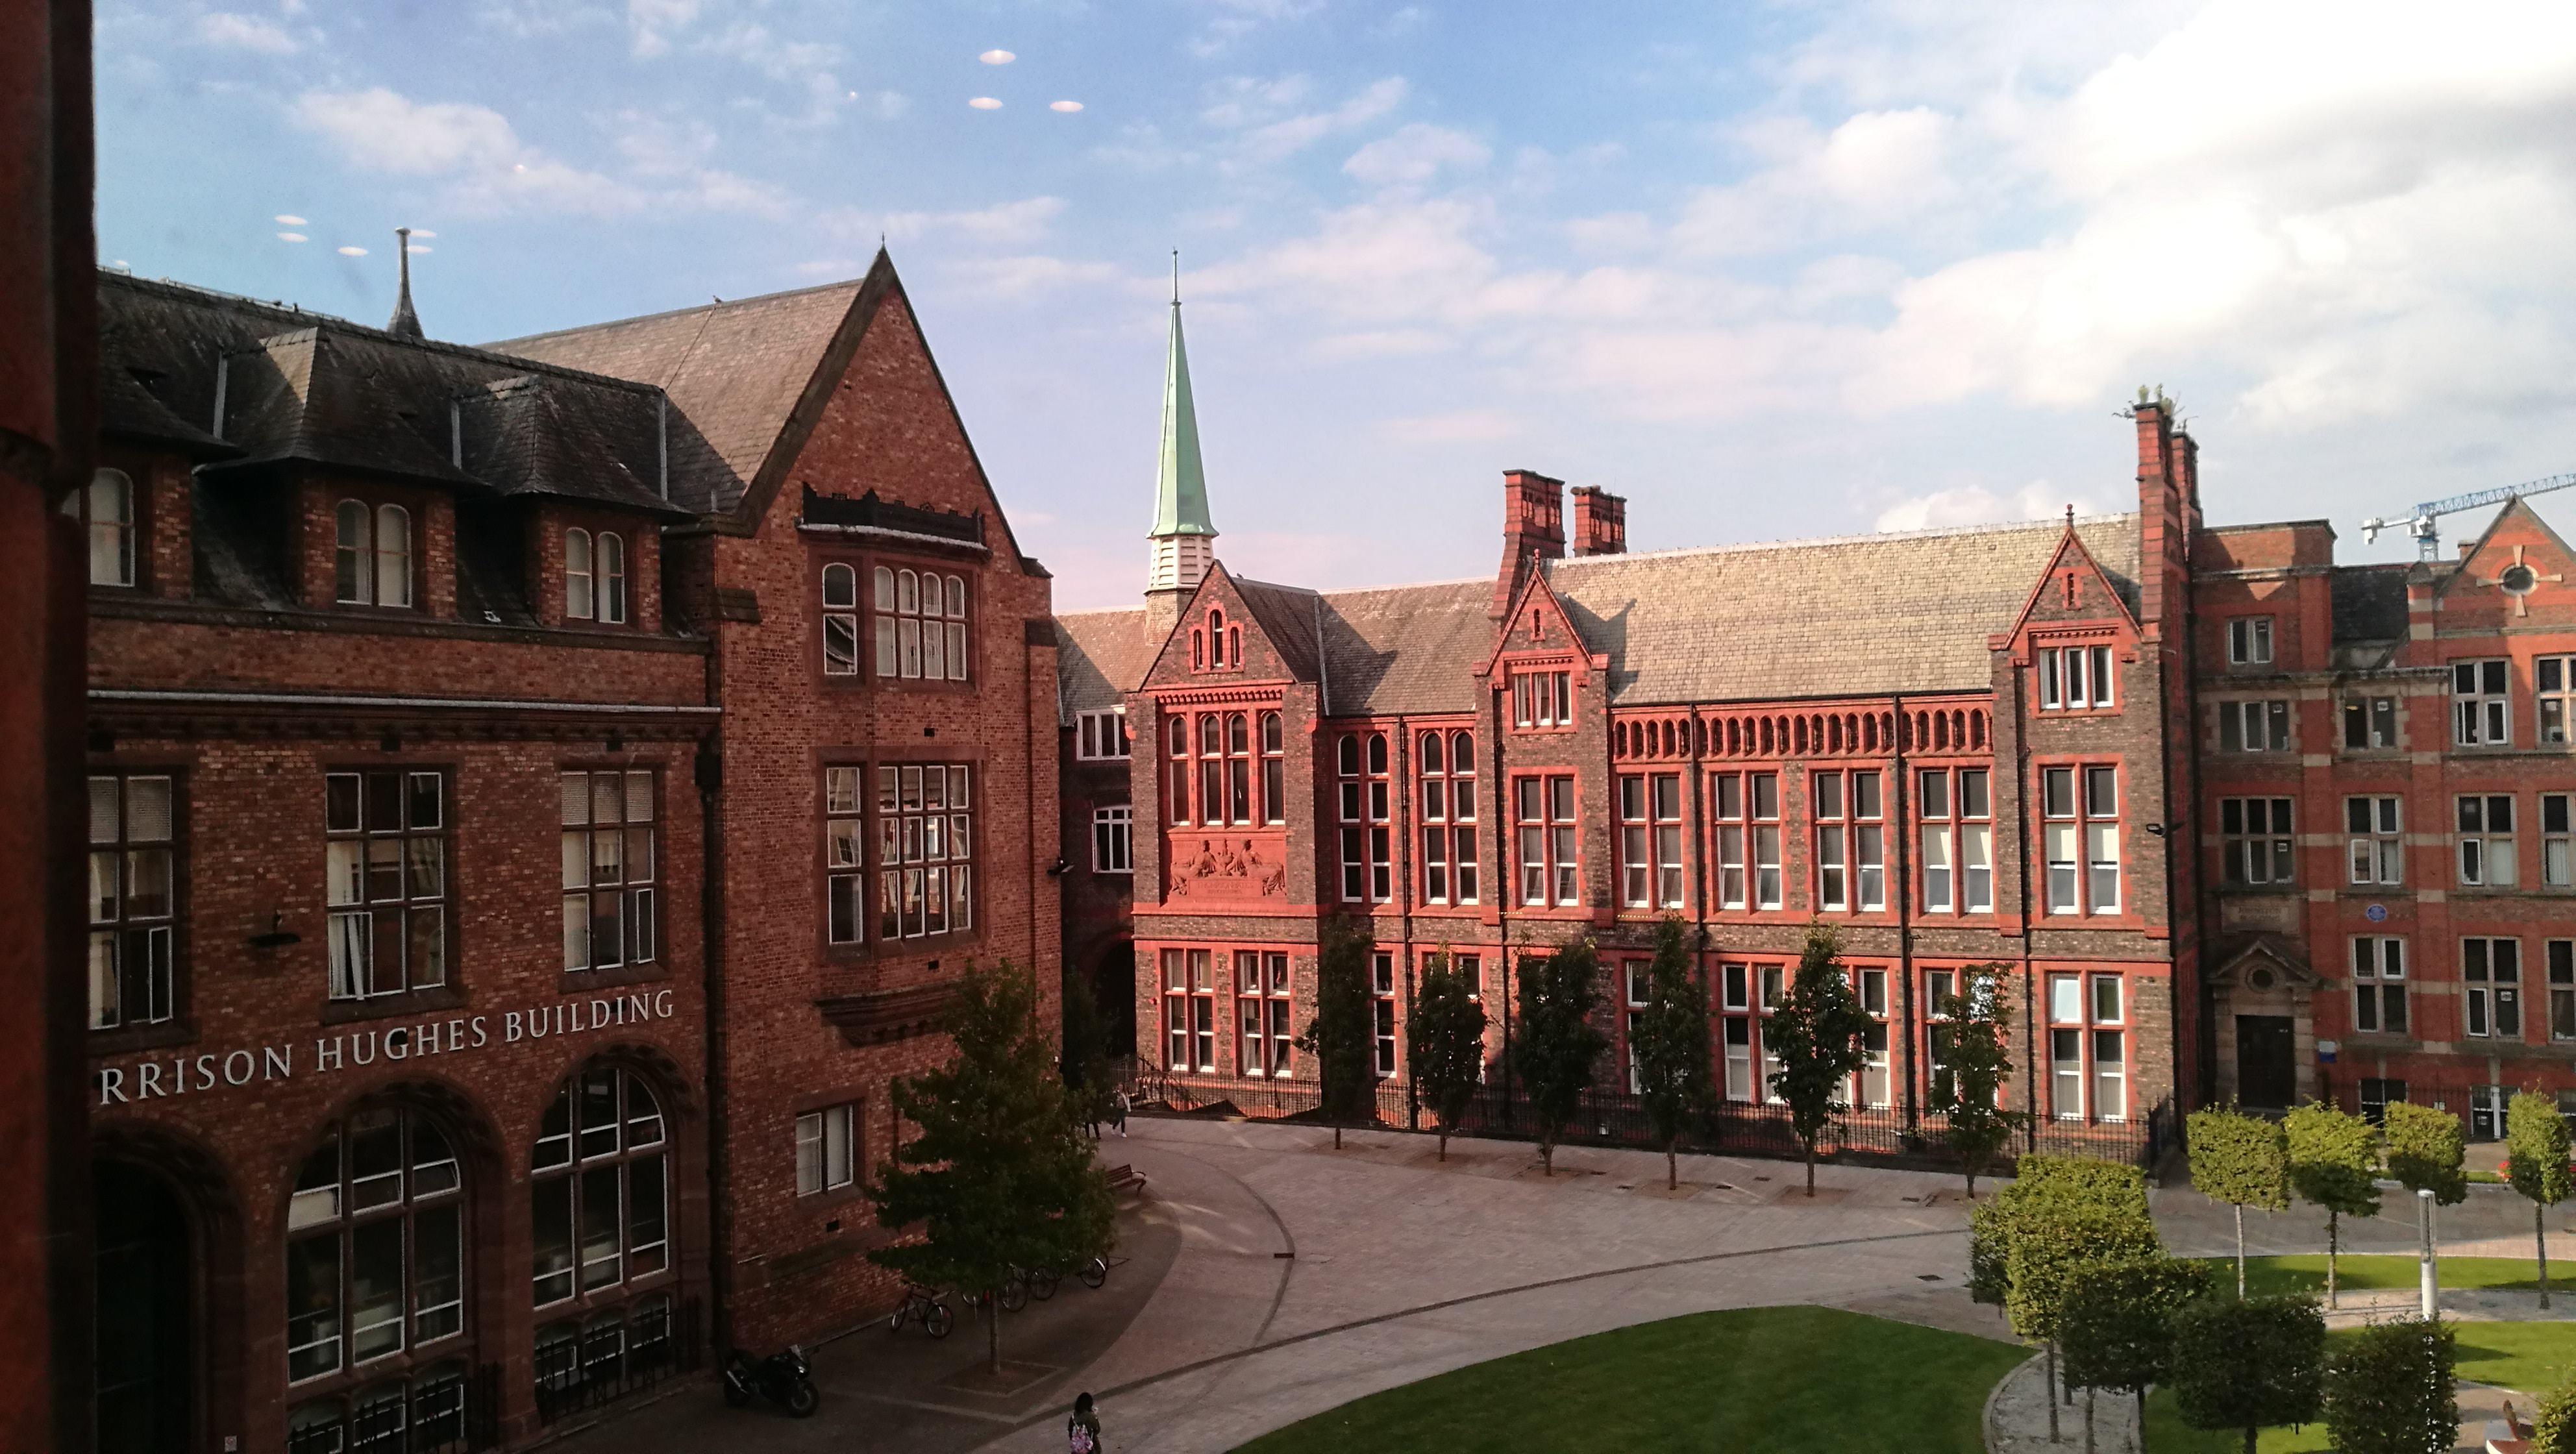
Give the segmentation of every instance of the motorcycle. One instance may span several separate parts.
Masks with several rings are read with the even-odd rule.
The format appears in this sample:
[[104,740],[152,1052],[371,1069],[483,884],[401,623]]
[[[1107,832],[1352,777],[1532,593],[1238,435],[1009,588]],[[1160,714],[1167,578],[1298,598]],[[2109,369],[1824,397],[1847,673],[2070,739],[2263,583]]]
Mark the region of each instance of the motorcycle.
[[809,1361],[800,1346],[794,1345],[755,1364],[749,1355],[737,1349],[730,1354],[724,1369],[724,1397],[730,1406],[746,1407],[758,1393],[783,1406],[795,1418],[811,1417],[819,1407],[819,1393],[811,1379]]

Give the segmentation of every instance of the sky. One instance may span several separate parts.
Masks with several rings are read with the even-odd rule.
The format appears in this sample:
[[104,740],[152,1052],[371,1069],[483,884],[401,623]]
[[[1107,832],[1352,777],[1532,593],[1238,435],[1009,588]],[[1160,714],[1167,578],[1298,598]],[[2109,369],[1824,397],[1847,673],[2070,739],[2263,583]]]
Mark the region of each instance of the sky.
[[[857,276],[884,240],[1022,545],[1053,570],[1059,610],[1130,604],[1144,582],[1172,251],[1177,251],[1219,556],[1240,574],[1323,587],[1490,575],[1499,558],[1500,471],[1525,467],[1627,496],[1631,547],[1641,551],[2133,508],[2134,435],[2115,415],[2141,385],[2168,391],[2202,444],[2202,499],[2212,523],[2328,518],[2346,561],[2405,558],[2403,532],[2364,545],[2360,519],[2576,466],[2576,4],[2005,0],[1364,4],[1349,0],[366,0],[98,0],[99,242],[105,264],[380,323],[393,304],[395,226],[413,226],[416,303],[431,336],[470,343]],[[2446,518],[2446,538],[2469,539],[2486,513]]]

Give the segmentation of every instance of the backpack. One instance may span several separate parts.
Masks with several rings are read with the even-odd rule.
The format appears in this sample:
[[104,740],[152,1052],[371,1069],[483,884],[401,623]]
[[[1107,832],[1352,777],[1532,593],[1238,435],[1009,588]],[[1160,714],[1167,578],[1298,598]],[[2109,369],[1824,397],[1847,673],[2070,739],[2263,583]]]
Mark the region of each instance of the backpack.
[[1078,1417],[1068,1423],[1068,1454],[1095,1454],[1098,1446],[1093,1433]]

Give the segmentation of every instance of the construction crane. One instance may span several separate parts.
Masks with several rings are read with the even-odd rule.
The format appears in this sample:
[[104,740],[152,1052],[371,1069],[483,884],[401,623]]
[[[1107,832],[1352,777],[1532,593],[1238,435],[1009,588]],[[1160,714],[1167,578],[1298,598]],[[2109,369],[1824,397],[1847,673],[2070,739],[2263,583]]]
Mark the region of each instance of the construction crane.
[[2379,531],[2401,525],[2407,527],[2419,548],[2419,559],[2429,562],[2439,558],[2437,517],[2576,486],[2576,473],[2565,473],[2506,487],[2495,488],[2417,504],[2402,521],[2375,517],[2361,522],[2365,543],[2375,543]]

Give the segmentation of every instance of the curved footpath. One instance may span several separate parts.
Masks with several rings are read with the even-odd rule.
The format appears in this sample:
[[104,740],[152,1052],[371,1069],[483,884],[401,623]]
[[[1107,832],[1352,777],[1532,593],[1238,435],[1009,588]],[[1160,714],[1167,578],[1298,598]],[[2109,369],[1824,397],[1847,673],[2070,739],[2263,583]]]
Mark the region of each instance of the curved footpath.
[[2001,1320],[1965,1299],[1965,1217],[1955,1176],[1820,1167],[1818,1200],[1805,1201],[1796,1165],[1684,1156],[1682,1194],[1664,1193],[1661,1156],[1578,1147],[1559,1151],[1555,1178],[1541,1178],[1527,1144],[1456,1140],[1444,1167],[1429,1136],[1355,1132],[1336,1154],[1329,1131],[1279,1125],[1139,1119],[1133,1137],[1109,1150],[1151,1176],[1154,1201],[1181,1225],[1182,1246],[1163,1282],[1120,1340],[1060,1385],[1055,1401],[982,1447],[1014,1454],[1061,1450],[1063,1408],[1076,1388],[1098,1393],[1112,1451],[1216,1451],[1364,1395],[1476,1362],[1628,1324],[1712,1309],[1798,1302],[1829,1304],[2002,1337]]

